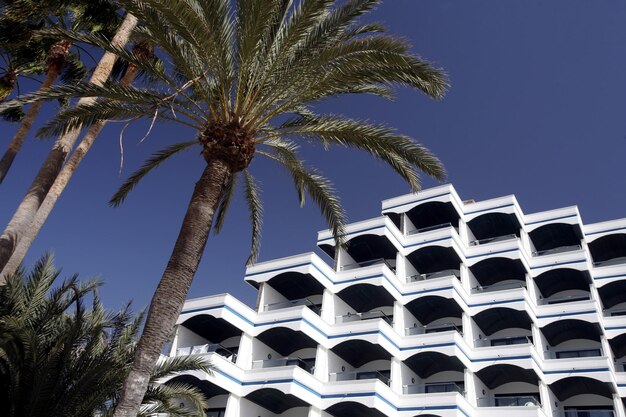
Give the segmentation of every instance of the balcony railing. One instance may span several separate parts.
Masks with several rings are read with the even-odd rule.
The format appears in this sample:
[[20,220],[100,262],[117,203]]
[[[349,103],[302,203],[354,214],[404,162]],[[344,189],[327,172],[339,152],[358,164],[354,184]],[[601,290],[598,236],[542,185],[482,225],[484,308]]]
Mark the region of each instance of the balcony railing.
[[405,328],[405,335],[409,336],[412,335],[422,334],[435,333],[450,331],[458,331],[461,335],[463,334],[461,325],[457,325],[453,323],[446,323],[442,324],[425,326],[417,326]]
[[431,279],[450,276],[454,276],[459,279],[460,275],[460,270],[452,269],[445,270],[431,273],[420,274],[416,274],[412,275],[407,278],[407,282],[416,282]]
[[377,259],[359,262],[354,263],[345,265],[340,268],[341,271],[345,271],[350,270],[381,264],[385,265],[395,272],[395,265],[391,265],[393,263],[395,264],[395,260],[389,260],[382,258]]
[[503,241],[514,240],[518,238],[519,237],[515,234],[509,234],[505,235],[489,238],[477,240],[470,241],[469,244],[471,246],[477,246],[485,244]]
[[497,338],[475,339],[475,346],[478,347],[503,346],[509,345],[528,344],[533,344],[531,336],[513,336],[509,337]]
[[626,263],[626,256],[621,256],[623,257],[619,257],[602,261],[598,261],[593,263],[593,265],[597,267],[601,267],[615,265],[622,264]]
[[615,417],[616,415],[614,411],[610,409],[598,409],[596,410],[574,410],[556,411],[553,413],[553,417]]
[[517,396],[487,397],[481,397],[477,399],[478,406],[481,407],[525,407],[523,406],[532,407],[530,406],[537,407],[541,405],[538,399],[539,395],[537,393],[537,397],[533,396]]
[[229,349],[224,347],[220,344],[206,344],[202,345],[197,345],[190,347],[178,348],[176,352],[176,356],[180,356],[197,355],[203,354],[216,353],[234,362],[236,361],[237,355]]
[[277,367],[290,366],[296,366],[301,368],[307,371],[307,372],[311,372],[312,368],[312,364],[300,358],[296,357],[286,357],[282,358],[263,360],[259,360],[253,361],[252,366],[253,369],[271,368]]
[[379,371],[350,371],[348,372],[330,373],[330,381],[345,381],[358,380],[377,379],[381,381],[387,385],[389,385],[390,381],[387,370],[383,372]]
[[522,288],[526,288],[526,283],[522,281],[517,281],[515,282],[497,283],[489,285],[484,286],[480,285],[472,288],[474,292],[490,292],[504,290]]
[[570,350],[564,351],[556,351],[552,352],[548,351],[546,353],[546,359],[567,359],[589,357],[598,357],[602,356],[602,350],[599,348],[595,348],[591,349]]
[[573,295],[554,297],[544,298],[540,300],[540,304],[544,305],[557,304],[580,301],[590,300],[590,294],[582,294],[580,295]]
[[416,234],[445,228],[452,227],[452,225],[449,221],[448,223],[444,223],[432,226],[417,229],[411,230],[406,232],[405,235],[408,236]]
[[420,384],[412,384],[403,386],[403,394],[422,394],[435,393],[456,392],[465,395],[464,389],[455,382],[451,382],[447,383],[442,383]]
[[576,244],[578,245],[574,245],[562,246],[550,249],[539,251],[533,251],[532,254],[534,256],[542,256],[555,254],[573,251],[580,250],[582,249],[581,244]]
[[604,316],[608,317],[621,316],[625,316],[626,314],[626,308],[622,308],[620,309],[607,309],[603,311]]
[[267,304],[263,307],[265,311],[269,311],[299,306],[308,306],[312,310],[318,314],[320,313],[321,309],[321,304],[315,303],[307,298],[301,298],[303,299],[291,300],[285,301]]
[[393,324],[393,316],[389,316],[378,310],[373,311],[360,313],[349,313],[345,315],[336,316],[336,323],[342,323],[375,319],[382,319],[386,322],[391,325]]

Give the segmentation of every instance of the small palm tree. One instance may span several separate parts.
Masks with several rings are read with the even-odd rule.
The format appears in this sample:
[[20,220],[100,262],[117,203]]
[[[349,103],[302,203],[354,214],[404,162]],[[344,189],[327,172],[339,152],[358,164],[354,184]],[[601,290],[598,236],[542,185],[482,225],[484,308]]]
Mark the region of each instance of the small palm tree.
[[[83,417],[99,414],[103,416],[111,415],[119,396],[122,384],[130,369],[135,347],[135,339],[141,323],[141,315],[133,317],[127,309],[114,313],[105,311],[94,292],[101,283],[94,281],[80,283],[74,275],[54,289],[53,285],[59,274],[49,256],[41,259],[27,276],[22,268],[8,279],[7,285],[0,287],[0,415],[8,417],[45,416]],[[161,358],[151,375],[149,388],[142,402],[140,416],[162,413],[183,417],[203,415],[206,401],[199,390],[186,384],[158,385],[158,381],[181,372],[200,370],[211,372],[211,364],[197,357]],[[180,398],[195,406],[188,409],[180,407]],[[90,311],[84,307],[92,297]]]
[[394,86],[404,86],[421,91],[434,98],[442,98],[448,85],[444,73],[411,52],[406,41],[386,34],[382,25],[359,22],[359,18],[373,9],[379,0],[139,0],[126,0],[121,3],[142,22],[137,35],[158,47],[166,67],[156,67],[96,36],[66,34],[72,39],[91,43],[134,63],[159,83],[143,88],[83,85],[55,89],[23,99],[20,103],[68,96],[100,98],[94,103],[63,111],[42,130],[42,136],[59,134],[106,119],[147,119],[156,122],[172,122],[191,128],[194,136],[189,141],[173,144],[152,157],[122,185],[110,202],[117,207],[142,178],[174,154],[197,146],[207,165],[196,184],[172,254],[151,303],[145,327],[115,416],[134,417],[148,383],[150,372],[179,315],[211,230],[220,231],[238,182],[242,182],[252,221],[252,249],[249,262],[253,262],[258,252],[261,217],[259,186],[248,168],[254,157],[266,157],[280,164],[293,179],[301,204],[307,194],[318,204],[338,243],[342,243],[345,215],[329,181],[313,169],[307,168],[298,154],[300,142],[317,142],[326,147],[333,145],[363,150],[384,161],[405,179],[413,191],[420,188],[418,170],[441,180],[446,174],[438,159],[421,145],[385,126],[334,114],[319,114],[315,104],[325,99],[351,94],[369,94],[386,98],[393,97]]

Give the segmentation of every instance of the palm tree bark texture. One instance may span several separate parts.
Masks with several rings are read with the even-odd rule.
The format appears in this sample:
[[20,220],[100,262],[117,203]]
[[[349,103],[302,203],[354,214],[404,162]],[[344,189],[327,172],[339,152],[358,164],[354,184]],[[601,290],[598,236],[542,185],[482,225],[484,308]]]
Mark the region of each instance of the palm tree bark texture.
[[[80,133],[80,129],[74,129],[58,138],[14,214],[0,237],[0,269],[4,269],[21,238],[25,235],[44,199],[62,168],[64,161],[72,149]],[[90,84],[101,85],[108,79],[117,57],[114,53],[106,52],[100,60],[91,77]],[[127,14],[118,31],[110,43],[122,48],[127,42],[137,23],[137,19],[131,14]],[[95,97],[80,98],[78,105],[83,105],[96,101]],[[0,285],[4,284],[4,277],[0,276]]]

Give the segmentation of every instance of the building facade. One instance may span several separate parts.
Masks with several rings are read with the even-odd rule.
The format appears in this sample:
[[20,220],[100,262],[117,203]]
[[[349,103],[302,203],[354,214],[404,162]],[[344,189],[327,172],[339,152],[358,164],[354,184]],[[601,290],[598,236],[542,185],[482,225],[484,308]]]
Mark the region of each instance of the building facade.
[[584,225],[576,206],[525,215],[513,195],[479,202],[461,200],[452,186],[447,185],[383,201],[381,216],[347,226],[348,247],[336,251],[330,231],[318,233],[318,246],[328,256],[309,253],[257,264],[247,269],[245,280],[259,290],[255,310],[227,294],[188,300],[184,306],[169,355],[207,354],[217,368],[212,375],[194,373],[175,378],[199,385],[209,399],[209,417],[415,417],[626,417],[626,219]]

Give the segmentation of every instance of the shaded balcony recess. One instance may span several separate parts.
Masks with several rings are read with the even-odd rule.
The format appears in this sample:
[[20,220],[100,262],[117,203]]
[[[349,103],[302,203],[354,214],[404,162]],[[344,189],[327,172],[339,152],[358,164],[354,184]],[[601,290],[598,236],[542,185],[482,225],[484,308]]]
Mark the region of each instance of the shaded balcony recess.
[[330,349],[331,351],[355,368],[359,368],[365,364],[377,360],[391,360],[391,354],[382,347],[380,345],[371,343],[364,340],[352,339],[343,342]]
[[306,274],[295,272],[285,272],[274,277],[267,281],[270,286],[288,300],[297,300],[323,294],[324,286],[310,274]]
[[528,407],[532,406],[537,407],[541,406],[539,399],[539,393],[535,395],[512,395],[488,397],[481,397],[477,398],[477,405],[480,407]]
[[308,348],[313,349],[317,348],[317,343],[312,338],[300,331],[293,330],[285,327],[275,327],[264,331],[257,336],[258,340],[283,356],[287,357],[294,352]]
[[461,260],[460,258],[452,247],[432,246],[427,246],[422,248],[418,249],[407,255],[406,258],[419,274],[430,274],[443,271],[458,270],[460,269]]
[[396,260],[397,250],[387,237],[370,234],[365,234],[353,238],[348,241],[345,249],[348,254],[357,265],[364,262],[382,259]]
[[600,326],[596,323],[590,323],[585,321],[579,320],[566,319],[553,322],[542,328],[541,330],[550,346],[555,347],[568,340],[580,339],[589,340],[600,342],[601,336]]
[[412,230],[407,230],[405,234],[406,236],[410,236],[413,235],[430,231],[453,227],[452,223],[449,222],[426,227],[421,228]]
[[550,351],[545,351],[545,359],[567,359],[589,357],[602,357],[602,350],[599,348],[592,348],[590,349],[562,350]]
[[626,357],[626,332],[619,335],[609,340],[609,344],[613,353],[615,358],[621,358]]
[[539,304],[543,305],[558,304],[573,302],[580,301],[587,301],[591,299],[591,293],[575,295],[553,296],[548,298],[540,298]]
[[384,307],[393,307],[395,300],[394,298],[384,287],[370,284],[358,284],[354,285],[351,285],[337,293],[337,296],[358,313],[363,313]]
[[[451,318],[456,318],[461,319],[463,310],[454,299],[431,295],[423,297],[417,298],[406,304],[406,309],[419,321],[419,325],[427,327],[433,322],[437,320],[444,319],[451,323],[454,322]],[[419,326],[416,322],[413,326]]]
[[489,336],[501,330],[508,329],[524,329],[530,331],[531,329],[532,322],[528,314],[524,311],[501,307],[485,310],[475,315],[473,319],[478,327],[483,331],[486,336]]
[[403,394],[407,395],[410,394],[419,394],[442,393],[446,393],[455,392],[465,396],[465,392],[462,383],[452,382],[442,382],[440,383],[412,384],[407,385],[403,385]]
[[533,251],[532,254],[534,256],[541,256],[552,255],[560,253],[575,251],[582,250],[582,246],[579,244],[574,245],[562,246],[556,248],[539,251]]
[[453,276],[460,279],[460,270],[456,269],[448,269],[450,270],[445,270],[437,272],[431,273],[419,274],[415,274],[407,277],[407,283],[414,282],[424,281],[426,280],[444,277],[448,277]]
[[504,281],[518,281],[525,282],[527,272],[521,260],[517,259],[512,259],[500,257],[484,259],[469,268],[480,286],[485,287]]
[[537,256],[545,255],[549,253],[547,251],[559,248],[580,246],[583,236],[579,224],[574,225],[563,223],[550,223],[529,232],[529,236],[534,246]]
[[531,369],[525,369],[517,366],[505,364],[501,364],[499,365],[492,365],[482,369],[476,373],[477,377],[490,389],[494,389],[509,382],[524,382],[537,386],[539,379],[536,373]]
[[312,372],[314,365],[314,358],[305,360],[298,357],[287,357],[283,358],[272,359],[262,360],[257,360],[252,362],[252,368],[255,369],[271,368],[275,367],[292,366],[296,366],[302,368],[308,372]]
[[564,401],[575,396],[587,394],[594,394],[612,400],[614,391],[611,383],[602,382],[592,378],[584,377],[566,377],[555,382],[549,385],[550,388],[559,401]]
[[483,347],[506,346],[510,345],[533,344],[532,336],[511,336],[509,337],[492,338],[478,339],[474,339],[475,347]]
[[597,409],[573,410],[555,411],[553,415],[555,417],[616,417],[615,413],[612,409],[604,408],[599,408]]
[[624,316],[626,315],[626,306],[625,308],[605,309],[603,310],[603,314],[605,317]]
[[[618,280],[620,281],[615,281],[608,284],[599,288],[598,287],[598,291],[602,304],[605,309],[610,309],[621,304],[626,303],[626,280]],[[626,308],[626,306],[619,306],[622,308]]]
[[361,313],[349,313],[344,315],[336,316],[336,323],[344,323],[357,321],[361,321],[373,319],[382,319],[390,325],[394,324],[393,323],[393,315],[387,315],[383,312],[379,310]]
[[370,408],[362,404],[350,401],[342,401],[338,403],[331,406],[324,411],[334,417],[387,417],[386,415],[379,411],[373,408]]
[[474,244],[483,244],[498,240],[506,236],[514,236],[514,238],[520,237],[520,232],[521,226],[515,214],[499,213],[492,212],[483,214],[469,221],[467,224],[469,228],[476,240],[473,242],[482,242]]
[[459,379],[462,380],[465,368],[461,361],[456,357],[452,356],[448,356],[442,353],[431,351],[427,351],[416,354],[406,359],[403,363],[422,379],[426,379],[439,373],[448,371],[457,372],[459,375]]
[[377,379],[389,386],[390,380],[390,371],[350,371],[346,372],[330,373],[330,380],[334,382],[335,381],[342,381],[365,380]]
[[241,336],[242,331],[222,318],[217,318],[213,316],[205,314],[202,314],[191,317],[180,325],[182,326],[208,341],[215,343],[222,343],[223,341],[232,337]]
[[231,394],[227,390],[221,387],[206,380],[201,380],[198,378],[191,375],[179,375],[167,381],[165,384],[182,383],[199,389],[207,400],[217,396]]
[[554,295],[567,290],[579,290],[589,292],[590,290],[591,277],[588,271],[583,271],[567,268],[558,268],[543,273],[534,278],[534,280],[541,295],[546,299]]
[[396,270],[396,259],[389,259],[379,258],[377,259],[352,263],[342,266],[341,266],[340,270],[343,271],[351,270],[366,267],[377,265],[385,265],[391,270],[395,272]]
[[276,389],[270,388],[261,388],[245,396],[244,398],[258,405],[275,414],[281,414],[288,410],[298,407],[309,407],[309,404],[295,396],[290,394],[286,394]]
[[405,335],[409,336],[414,335],[445,332],[450,331],[455,331],[462,335],[463,335],[462,325],[457,325],[453,323],[442,323],[444,324],[421,326],[417,326],[405,328]]
[[515,240],[519,238],[516,234],[509,234],[505,235],[499,236],[477,240],[473,240],[469,242],[470,247],[471,246],[478,246],[491,243],[502,242],[506,241]]
[[626,234],[611,234],[597,239],[590,243],[588,245],[595,266],[605,266],[622,263],[626,262]]
[[266,311],[270,311],[299,306],[306,306],[319,315],[321,311],[321,303],[315,303],[307,298],[302,298],[302,299],[277,302],[275,303],[265,304],[264,309]]
[[422,229],[438,225],[446,224],[450,224],[454,227],[458,227],[460,216],[451,202],[428,202],[416,206],[406,212],[408,218],[416,229]]
[[472,288],[472,292],[476,293],[491,292],[506,290],[515,289],[526,288],[526,282],[515,281],[517,282],[504,282],[483,286],[484,285],[479,285]]
[[178,348],[176,351],[176,356],[181,356],[198,355],[214,353],[226,358],[232,362],[236,362],[237,355],[234,351],[219,344],[204,344],[190,347]]

